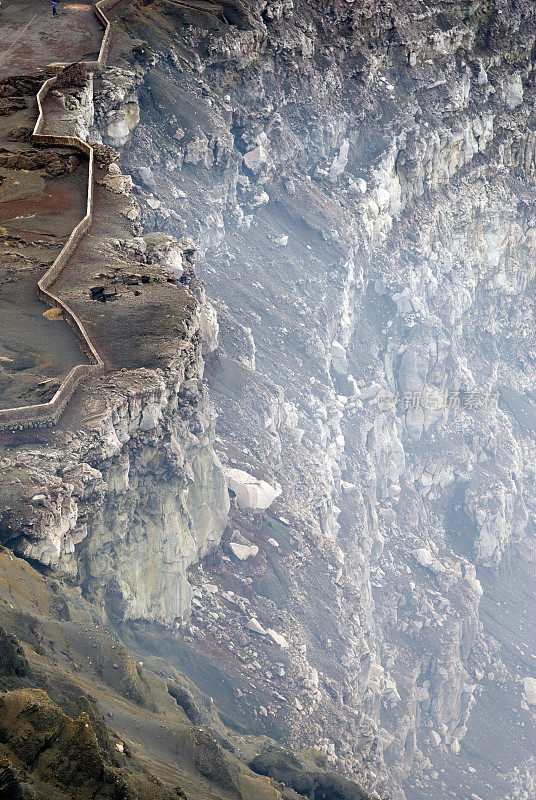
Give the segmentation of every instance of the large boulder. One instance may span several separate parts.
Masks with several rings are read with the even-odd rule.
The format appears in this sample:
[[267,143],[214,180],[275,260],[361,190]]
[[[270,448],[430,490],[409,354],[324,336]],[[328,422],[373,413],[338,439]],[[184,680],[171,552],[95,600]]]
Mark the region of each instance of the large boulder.
[[527,704],[532,706],[536,706],[536,678],[532,677],[526,677],[523,679],[524,695],[524,699]]
[[226,472],[229,490],[235,495],[238,507],[251,512],[261,512],[267,509],[272,503],[281,493],[281,488],[278,486],[275,487],[262,479],[258,479],[246,472],[242,470],[234,468],[227,468]]
[[234,542],[230,542],[229,547],[233,554],[238,560],[243,561],[250,557],[254,557],[258,554],[259,548],[255,545],[247,545],[239,543]]

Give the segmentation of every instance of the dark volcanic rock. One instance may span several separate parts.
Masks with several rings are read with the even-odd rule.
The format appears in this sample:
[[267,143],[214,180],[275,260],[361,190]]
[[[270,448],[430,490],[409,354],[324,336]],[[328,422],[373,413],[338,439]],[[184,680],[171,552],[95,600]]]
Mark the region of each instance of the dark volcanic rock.
[[300,794],[313,800],[367,800],[370,796],[364,792],[354,783],[339,775],[328,772],[325,768],[328,762],[324,762],[324,770],[319,765],[309,764],[297,754],[290,753],[274,746],[269,746],[249,764],[253,770],[284,784]]
[[27,659],[23,649],[20,643],[14,635],[8,634],[0,627],[0,676],[14,676],[23,677],[29,674],[29,667]]

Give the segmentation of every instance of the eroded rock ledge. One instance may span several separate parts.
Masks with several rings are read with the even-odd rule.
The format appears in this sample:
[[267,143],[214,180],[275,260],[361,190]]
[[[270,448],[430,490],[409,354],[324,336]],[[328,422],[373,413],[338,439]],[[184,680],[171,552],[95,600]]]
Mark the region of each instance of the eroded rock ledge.
[[189,610],[190,592],[186,577],[186,568],[218,543],[225,525],[229,502],[225,477],[213,449],[214,416],[203,380],[203,349],[207,353],[216,347],[218,330],[215,315],[193,270],[195,248],[190,240],[177,240],[167,234],[140,235],[130,178],[121,174],[112,151],[102,146],[98,151],[97,180],[100,212],[107,221],[84,242],[77,266],[60,279],[61,290],[99,342],[107,361],[107,375],[88,384],[74,399],[57,428],[37,433],[3,434],[8,450],[2,451],[2,507],[0,525],[2,541],[18,553],[80,583],[114,619],[143,618],[171,624]]

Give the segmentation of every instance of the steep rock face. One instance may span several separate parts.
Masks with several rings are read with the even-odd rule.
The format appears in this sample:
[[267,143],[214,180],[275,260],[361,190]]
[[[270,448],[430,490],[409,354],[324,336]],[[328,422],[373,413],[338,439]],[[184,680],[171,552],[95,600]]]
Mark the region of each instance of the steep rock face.
[[[91,505],[91,524],[88,537],[78,558],[82,581],[93,596],[101,597],[109,617],[150,619],[166,623],[179,619],[190,609],[190,588],[186,578],[186,569],[218,542],[226,524],[228,501],[226,482],[219,461],[212,448],[212,417],[206,396],[196,377],[197,363],[189,364],[185,358],[188,376],[179,381],[175,375],[169,383],[161,378],[153,389],[125,404],[125,398],[115,407],[108,433],[115,446],[115,453],[101,462],[102,473],[108,488],[100,513],[96,518]],[[132,376],[129,376],[128,395],[132,392]]]
[[[134,175],[145,227],[195,237],[201,252],[199,270],[220,313],[220,349],[209,365],[209,381],[219,415],[220,448],[228,465],[281,485],[283,491],[273,508],[292,528],[295,551],[283,556],[309,602],[319,590],[318,569],[328,575],[327,612],[319,633],[300,613],[297,599],[288,604],[286,624],[293,632],[289,658],[319,675],[311,707],[294,711],[289,734],[304,743],[324,732],[322,746],[342,769],[368,771],[369,786],[376,786],[387,765],[391,782],[408,780],[411,792],[443,797],[446,788],[430,760],[458,754],[476,698],[479,666],[491,643],[480,635],[479,607],[482,591],[474,566],[496,566],[524,535],[533,504],[534,336],[533,89],[534,5],[528,2],[482,4],[408,3],[269,3],[225,6],[222,17],[172,7],[140,6],[131,21],[136,36],[150,44],[135,53],[141,116],[124,157]],[[200,603],[225,619],[225,607],[208,592]],[[211,621],[206,641],[220,633]],[[272,716],[289,713],[282,703]],[[329,627],[338,632],[334,647]]]
[[[57,428],[37,433],[5,434],[0,442],[1,486],[0,539],[19,554],[78,582],[99,605],[104,617],[115,623],[125,619],[146,619],[172,625],[190,611],[190,589],[186,574],[188,567],[218,543],[226,524],[229,502],[225,475],[214,449],[214,412],[203,381],[204,358],[218,346],[218,319],[194,271],[195,247],[191,240],[158,233],[140,235],[140,209],[132,193],[132,178],[119,170],[117,151],[95,144],[94,226],[67,270],[54,285],[83,321],[106,364],[106,377],[92,383],[73,398]],[[95,90],[101,99],[96,109],[102,111],[102,97],[113,95],[114,110],[107,117],[108,140],[122,145],[136,121],[135,75],[127,69],[111,68],[104,80],[76,67],[65,70],[46,102],[45,129],[93,141],[90,131],[95,128]],[[41,151],[51,164],[59,156],[53,147]]]
[[[148,619],[171,625],[190,611],[190,587],[187,580],[187,568],[218,543],[227,521],[229,502],[225,475],[214,449],[214,412],[203,381],[203,350],[208,352],[216,346],[217,330],[214,313],[192,271],[193,244],[160,234],[113,241],[110,245],[124,255],[125,276],[117,272],[106,277],[111,283],[98,287],[100,302],[119,297],[131,283],[147,286],[172,281],[181,320],[182,335],[164,333],[155,343],[161,367],[111,371],[72,402],[60,427],[34,437],[23,434],[19,445],[4,453],[1,459],[3,508],[0,514],[0,539],[17,553],[76,581],[102,608],[103,618],[115,623],[125,619]],[[134,264],[140,271],[137,275],[127,272]],[[121,177],[114,170],[109,175],[114,180]]]

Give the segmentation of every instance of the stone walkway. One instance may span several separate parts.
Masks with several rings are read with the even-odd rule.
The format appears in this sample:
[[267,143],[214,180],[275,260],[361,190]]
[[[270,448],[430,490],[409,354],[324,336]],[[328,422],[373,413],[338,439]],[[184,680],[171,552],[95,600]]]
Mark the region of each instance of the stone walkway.
[[5,177],[0,193],[0,198],[5,198],[9,191],[13,198],[0,203],[0,247],[2,254],[0,265],[0,409],[48,401],[53,395],[61,381],[76,364],[88,362],[81,350],[76,335],[65,320],[51,320],[44,316],[47,306],[39,299],[36,287],[47,265],[53,261],[66,241],[71,231],[85,212],[87,165],[81,164],[75,172],[51,179],[40,169],[21,175],[19,170],[0,170]]
[[76,333],[65,320],[52,320],[43,315],[51,310],[38,298],[37,283],[65,244],[72,231],[86,213],[88,164],[86,156],[78,151],[61,147],[35,147],[29,139],[38,114],[35,95],[44,78],[47,65],[56,60],[76,61],[97,58],[104,31],[96,18],[92,4],[58,3],[59,16],[52,19],[51,4],[46,0],[30,3],[19,0],[5,0],[0,20],[0,80],[4,85],[0,99],[0,241],[2,256],[0,263],[0,409],[43,403],[49,401],[74,366],[88,363],[86,355],[81,351]]
[[35,75],[46,68],[49,63],[56,61],[68,61],[91,60],[96,58],[104,32],[93,12],[93,4],[57,2],[58,18],[52,18],[52,4],[47,0],[3,0],[4,8],[0,17],[0,78],[18,75]]
[[[14,369],[6,366],[15,362],[11,355],[0,362],[0,396],[2,392],[2,373],[12,371],[11,382],[0,401],[0,428],[21,432],[22,427],[39,427],[55,424],[74,391],[80,401],[79,383],[109,367],[134,369],[167,365],[189,323],[195,302],[185,290],[170,292],[168,273],[144,265],[140,274],[140,263],[134,258],[131,272],[123,278],[126,254],[112,243],[129,239],[136,210],[129,194],[130,178],[118,175],[96,161],[92,197],[87,195],[87,155],[93,165],[91,148],[79,140],[79,115],[68,113],[69,104],[56,101],[66,89],[55,89],[47,82],[41,100],[44,115],[30,140],[37,110],[34,93],[40,85],[40,78],[10,76],[0,80],[4,85],[0,97],[0,125],[7,147],[3,149],[0,134],[0,168],[11,167],[11,182],[0,174],[0,216],[6,223],[0,234],[16,251],[20,244],[17,226],[24,225],[24,245],[55,246],[68,242],[55,262],[54,255],[40,262],[41,275],[21,262],[32,260],[26,252],[16,252],[0,266],[0,294],[9,306],[1,310],[3,329],[10,328],[10,342],[4,342],[3,349],[16,349],[20,361],[36,347],[41,349],[33,373],[23,365],[24,378]],[[59,340],[69,331],[63,315],[69,319],[92,365],[81,351],[76,351],[76,366],[72,368],[74,335],[69,342]],[[33,183],[40,178],[48,186],[51,174],[57,185],[42,196],[29,190],[26,173],[31,171]],[[49,63],[57,40],[53,19],[44,61]],[[62,384],[51,405],[39,388],[45,382],[51,390],[60,380]],[[109,32],[104,39],[98,63],[92,67],[97,82],[101,64],[105,63]],[[99,4],[99,17],[109,5],[116,20],[126,2]],[[33,162],[52,158],[61,161],[54,171]],[[48,308],[37,301],[37,278],[40,290],[56,308]],[[47,359],[51,355],[55,358],[54,381],[50,383]],[[9,53],[11,68],[15,62],[22,36]],[[62,52],[63,61],[74,61],[74,51]],[[84,215],[84,197],[94,216]],[[109,284],[112,303],[108,309],[106,288]],[[28,116],[21,128],[19,111]],[[54,260],[53,272],[41,277]],[[80,90],[74,90],[78,103],[82,102]],[[58,356],[64,356],[64,362],[58,370]],[[85,59],[98,57],[96,53],[85,54]],[[41,146],[40,137],[46,142],[54,146]],[[25,169],[24,159],[29,160],[30,170]],[[85,168],[86,182],[79,180]],[[116,336],[108,336],[112,324]],[[165,348],[172,342],[172,354]],[[0,334],[0,358],[2,354],[2,338]]]

